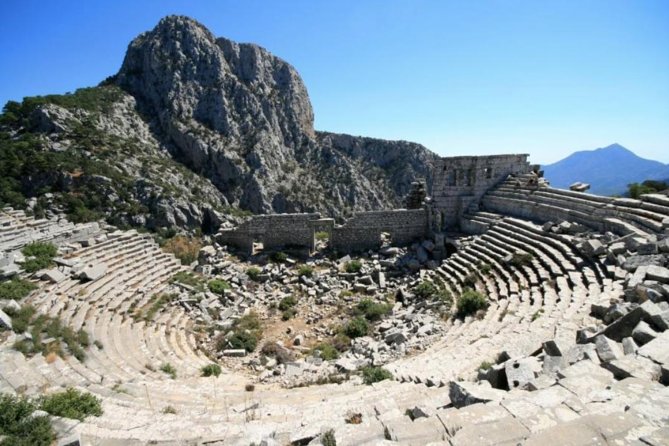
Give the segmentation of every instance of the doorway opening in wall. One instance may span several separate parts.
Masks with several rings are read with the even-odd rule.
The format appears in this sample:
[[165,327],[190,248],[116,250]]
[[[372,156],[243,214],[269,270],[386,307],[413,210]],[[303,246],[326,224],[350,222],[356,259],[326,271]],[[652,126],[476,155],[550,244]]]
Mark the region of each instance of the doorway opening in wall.
[[446,241],[444,244],[445,249],[446,253],[446,257],[449,257],[457,252],[457,247],[453,243]]
[[319,230],[314,233],[315,243],[316,249],[317,251],[324,250],[330,247],[330,243],[331,233],[327,231],[323,230]]
[[258,242],[254,240],[252,243],[252,255],[256,255],[263,252],[264,248],[264,244],[262,242]]
[[392,246],[392,237],[390,233],[388,232],[381,232],[379,236],[379,245],[380,247],[387,246]]

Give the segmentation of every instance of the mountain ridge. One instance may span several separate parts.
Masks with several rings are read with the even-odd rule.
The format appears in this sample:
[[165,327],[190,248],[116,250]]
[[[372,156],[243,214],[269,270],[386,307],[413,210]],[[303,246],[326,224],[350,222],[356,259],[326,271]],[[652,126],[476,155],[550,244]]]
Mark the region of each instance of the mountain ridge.
[[[185,16],[169,16],[131,41],[120,69],[98,86],[78,90],[74,94],[41,96],[8,103],[1,118],[5,159],[20,158],[15,168],[41,187],[34,187],[9,169],[0,169],[9,178],[0,185],[0,203],[21,207],[62,210],[82,220],[102,216],[120,225],[145,226],[151,229],[175,226],[190,230],[202,229],[209,232],[244,213],[317,212],[340,219],[356,211],[400,207],[412,181],[430,178],[431,166],[438,156],[419,144],[316,131],[313,126],[314,114],[307,89],[293,66],[256,44],[237,43],[214,35],[203,25]],[[20,151],[19,144],[30,145],[30,151]],[[44,192],[52,194],[44,203]]]
[[660,162],[643,158],[618,143],[614,143],[608,146],[590,150],[577,151],[557,162],[542,166],[545,176],[555,188],[568,188],[570,184],[579,181],[591,184],[590,193],[609,195],[624,194],[628,184],[650,179],[655,180],[661,180],[669,178],[669,166]]

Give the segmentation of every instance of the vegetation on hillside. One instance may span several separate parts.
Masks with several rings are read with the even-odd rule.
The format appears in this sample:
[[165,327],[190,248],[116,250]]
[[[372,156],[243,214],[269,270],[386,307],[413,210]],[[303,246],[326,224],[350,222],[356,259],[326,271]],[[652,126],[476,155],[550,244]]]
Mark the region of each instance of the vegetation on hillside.
[[641,195],[655,193],[669,189],[669,183],[665,181],[647,180],[640,183],[632,183],[628,185],[627,195],[632,198],[638,199]]
[[19,300],[29,295],[34,290],[39,287],[30,281],[16,277],[12,278],[12,279],[0,282],[0,299],[8,299]]

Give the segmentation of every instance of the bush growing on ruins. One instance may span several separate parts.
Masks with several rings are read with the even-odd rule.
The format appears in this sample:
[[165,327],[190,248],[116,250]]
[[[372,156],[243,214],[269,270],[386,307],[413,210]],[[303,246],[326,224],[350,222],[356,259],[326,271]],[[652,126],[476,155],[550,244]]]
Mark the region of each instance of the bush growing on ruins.
[[261,271],[259,268],[255,267],[249,267],[246,271],[246,273],[249,278],[254,281],[258,281]]
[[474,288],[477,282],[476,274],[470,273],[463,280],[463,286],[466,287],[470,288]]
[[213,279],[208,282],[208,286],[210,291],[221,296],[226,292],[224,291],[231,288],[230,284],[226,281],[221,279]]
[[329,233],[325,231],[319,231],[315,233],[315,236],[316,240],[323,241],[327,240],[329,237]]
[[176,369],[169,363],[165,363],[161,365],[160,370],[165,373],[171,377],[171,379],[176,379],[177,373]]
[[34,290],[38,288],[38,286],[27,280],[15,277],[10,280],[2,282],[0,282],[0,299],[8,299],[19,300],[27,296]]
[[471,289],[466,289],[457,301],[457,315],[462,318],[475,313],[480,310],[484,309],[488,307],[488,303],[484,295]]
[[177,411],[173,406],[169,405],[165,407],[164,407],[161,412],[164,414],[177,414]]
[[48,417],[44,416],[33,416],[33,413],[37,408],[35,403],[23,397],[16,396],[5,394],[0,394],[0,438],[4,438],[0,441],[0,445],[35,446],[48,446],[52,444],[56,437]]
[[320,439],[322,446],[336,446],[336,440],[333,429],[328,430],[322,434]]
[[491,265],[487,263],[481,263],[478,268],[481,273],[481,274],[486,275],[490,274],[491,270]]
[[57,253],[57,248],[54,244],[47,242],[33,242],[23,247],[22,252],[26,258],[21,267],[30,274],[39,270],[48,268],[53,265],[53,259]]
[[533,259],[533,255],[529,253],[519,252],[514,252],[509,262],[512,265],[518,268],[529,265]]
[[369,330],[369,325],[366,319],[362,317],[358,316],[349,321],[343,328],[343,333],[351,338],[355,338],[364,336],[368,334]]
[[298,276],[303,277],[301,276],[311,277],[313,276],[313,272],[314,272],[312,267],[308,265],[301,265],[298,269]]
[[217,349],[222,350],[229,348],[236,349],[243,349],[250,353],[255,350],[258,342],[262,335],[262,330],[260,321],[256,313],[253,312],[237,320],[234,324],[230,336],[226,337],[223,335],[217,339]]
[[634,183],[628,184],[628,189],[626,195],[632,198],[638,199],[641,195],[646,194],[654,193],[665,190],[669,188],[669,184],[664,181],[647,180],[640,183]]
[[282,310],[282,320],[288,320],[294,317],[297,313],[296,309],[294,308],[297,304],[297,300],[292,295],[283,298],[279,303],[278,307],[281,312]]
[[362,267],[362,263],[358,260],[352,260],[350,261],[345,263],[345,271],[348,273],[358,273],[361,271]]
[[204,377],[208,377],[213,376],[218,377],[221,373],[221,369],[220,365],[212,363],[202,367],[201,370],[201,375]]
[[333,360],[339,358],[339,352],[332,344],[328,343],[321,343],[312,349],[312,354],[316,354],[324,360]]
[[494,364],[488,361],[484,361],[479,365],[478,369],[486,371],[492,368],[493,365]]
[[283,364],[294,361],[294,356],[292,352],[288,349],[280,345],[276,342],[266,342],[261,349],[261,353],[266,356],[275,358],[278,364]]
[[362,368],[363,382],[368,385],[388,379],[392,379],[393,377],[392,373],[387,370],[380,367],[375,367],[370,366]]
[[32,318],[35,313],[35,309],[29,305],[23,305],[19,310],[15,311],[8,308],[4,310],[12,319],[12,327],[13,331],[19,334],[24,333],[28,329],[30,322]]
[[438,292],[438,288],[432,282],[428,281],[422,281],[421,283],[414,287],[413,291],[416,296],[421,299],[427,299],[432,297]]
[[392,305],[387,303],[380,303],[372,301],[371,299],[365,298],[358,303],[356,307],[356,313],[359,315],[363,315],[367,320],[372,322],[380,320],[384,316],[390,314],[392,311]]
[[350,337],[343,333],[339,333],[335,335],[335,336],[332,342],[332,346],[333,345],[337,351],[342,352],[348,350],[351,344],[351,340]]
[[165,241],[162,247],[165,251],[173,254],[180,260],[183,265],[189,265],[197,260],[199,251],[203,245],[199,238],[182,236],[183,235],[177,235]]
[[280,251],[276,251],[271,254],[270,257],[271,260],[276,263],[285,263],[288,257],[286,253]]
[[193,288],[199,292],[205,292],[205,283],[204,279],[200,276],[191,272],[185,271],[178,271],[169,281],[173,283],[177,282],[189,286]]
[[63,392],[56,393],[40,398],[40,409],[52,415],[83,421],[87,416],[101,416],[103,412],[100,399],[89,393],[81,392],[73,388],[69,388]]

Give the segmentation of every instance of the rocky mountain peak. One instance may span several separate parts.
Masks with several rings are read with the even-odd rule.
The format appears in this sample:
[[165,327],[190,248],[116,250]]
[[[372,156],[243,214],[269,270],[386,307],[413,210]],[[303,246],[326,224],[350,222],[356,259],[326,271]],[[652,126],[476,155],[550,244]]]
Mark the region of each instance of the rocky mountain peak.
[[207,128],[234,140],[247,139],[258,132],[267,132],[286,145],[298,144],[303,137],[313,136],[313,113],[306,89],[299,75],[293,67],[256,45],[239,44],[223,38],[217,39],[204,26],[189,18],[181,16],[169,16],[161,20],[153,30],[142,34],[132,41],[116,81],[129,92],[140,99],[150,112],[156,113],[165,131],[174,132],[175,120],[188,124],[191,119]]

